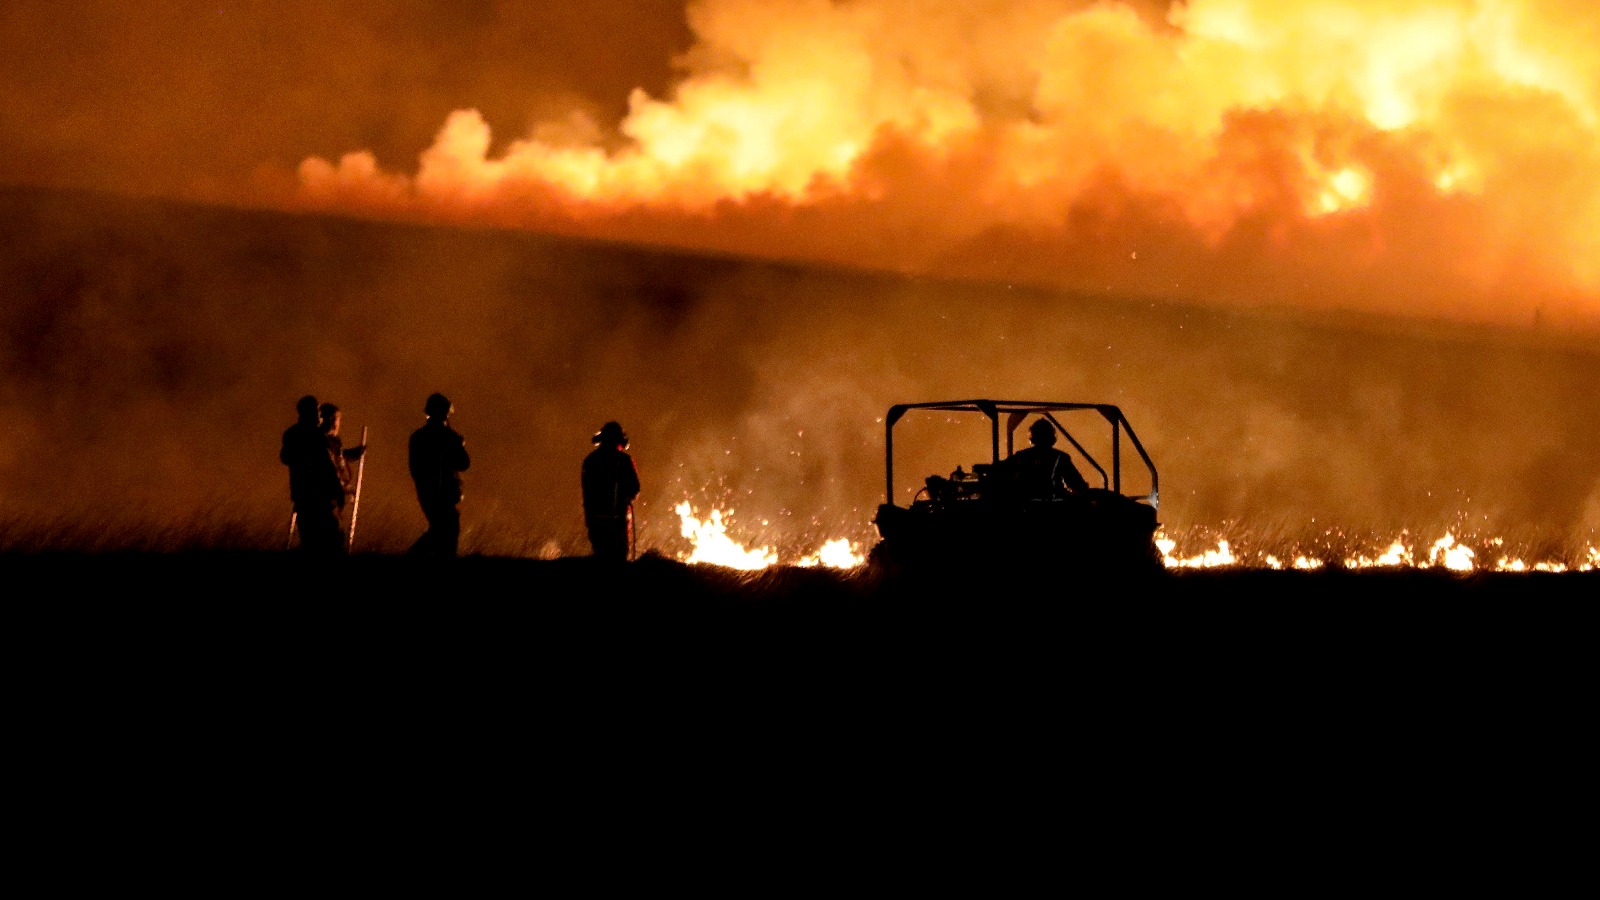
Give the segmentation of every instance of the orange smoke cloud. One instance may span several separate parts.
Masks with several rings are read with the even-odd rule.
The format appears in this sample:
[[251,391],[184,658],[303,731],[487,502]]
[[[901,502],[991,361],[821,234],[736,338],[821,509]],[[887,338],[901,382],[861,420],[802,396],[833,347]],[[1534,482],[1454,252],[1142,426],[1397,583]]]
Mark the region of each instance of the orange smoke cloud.
[[1600,12],[1589,3],[1530,0],[1193,0],[1157,14],[1120,2],[865,0],[702,0],[687,7],[696,41],[670,99],[635,92],[615,129],[579,114],[542,124],[493,155],[490,125],[475,109],[451,113],[413,174],[382,170],[365,150],[300,165],[298,203],[313,208],[536,228],[944,274],[1041,280],[1084,288],[1237,299],[1260,304],[1314,303],[1518,320],[1530,309],[1556,305],[1581,316],[1600,310],[1600,211],[1592,185],[1599,180]]

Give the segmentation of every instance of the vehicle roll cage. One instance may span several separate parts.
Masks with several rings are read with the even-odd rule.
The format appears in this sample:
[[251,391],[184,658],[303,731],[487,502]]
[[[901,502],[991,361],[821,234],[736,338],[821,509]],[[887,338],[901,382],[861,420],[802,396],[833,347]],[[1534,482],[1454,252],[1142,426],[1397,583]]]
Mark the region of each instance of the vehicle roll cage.
[[[1124,434],[1148,470],[1151,486],[1150,493],[1129,498],[1148,502],[1155,509],[1159,503],[1159,482],[1156,467],[1118,406],[1106,404],[1045,402],[983,399],[898,404],[890,407],[885,417],[885,446],[887,503],[894,505],[894,474],[893,431],[896,424],[907,412],[914,410],[965,412],[980,412],[990,420],[992,463],[1000,463],[1001,415],[1005,415],[1006,456],[1014,452],[1015,432],[1022,421],[1034,414],[1052,423],[1054,427],[1100,475],[1101,487],[1121,494],[1122,438]],[[1110,472],[1095,459],[1056,417],[1055,413],[1093,409],[1107,422],[1111,430],[1111,463]]]

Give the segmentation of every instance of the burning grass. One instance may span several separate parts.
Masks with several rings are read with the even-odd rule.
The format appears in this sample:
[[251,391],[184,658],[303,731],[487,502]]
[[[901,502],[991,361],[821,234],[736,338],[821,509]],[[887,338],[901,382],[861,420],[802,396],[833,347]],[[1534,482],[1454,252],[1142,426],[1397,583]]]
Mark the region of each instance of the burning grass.
[[1590,571],[1600,566],[1600,539],[1584,542],[1559,543],[1545,538],[1508,538],[1493,534],[1459,532],[1449,528],[1426,532],[1403,529],[1389,536],[1377,531],[1350,532],[1334,529],[1298,538],[1282,534],[1257,534],[1241,529],[1205,529],[1177,538],[1158,533],[1158,543],[1168,569],[1224,568],[1313,571],[1323,569],[1434,569],[1460,573],[1541,571],[1545,572]]
[[[1239,522],[1220,527],[1157,532],[1157,544],[1168,572],[1207,570],[1316,572],[1338,570],[1429,570],[1466,576],[1475,573],[1583,573],[1600,569],[1600,535],[1587,541],[1559,542],[1540,535],[1500,535],[1442,527],[1435,531],[1328,530],[1297,534],[1285,528],[1253,530]],[[0,518],[0,554],[67,554],[90,558],[102,554],[184,555],[198,553],[279,554],[295,546],[287,518],[260,510],[210,508],[176,521],[136,509],[93,515],[68,510],[49,517]],[[637,554],[759,582],[762,573],[815,568],[848,574],[866,568],[868,547],[847,538],[821,535],[782,548],[749,542],[728,510],[713,508],[701,513],[685,500],[674,509],[679,525],[678,534],[637,547]],[[531,534],[507,519],[490,515],[468,520],[462,537],[461,555],[511,560],[550,561],[587,557],[587,546],[581,534]],[[384,511],[361,518],[354,553],[374,557],[401,557],[421,531],[411,520]]]

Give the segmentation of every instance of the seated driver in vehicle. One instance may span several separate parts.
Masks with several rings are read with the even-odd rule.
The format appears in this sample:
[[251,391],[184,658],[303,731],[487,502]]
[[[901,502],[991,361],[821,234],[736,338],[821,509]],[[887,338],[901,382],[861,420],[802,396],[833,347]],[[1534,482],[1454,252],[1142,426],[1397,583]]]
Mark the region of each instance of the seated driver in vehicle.
[[1019,498],[1044,500],[1061,498],[1072,492],[1087,490],[1089,486],[1066,452],[1055,448],[1056,439],[1055,426],[1045,418],[1035,419],[1029,429],[1031,446],[1015,452],[1003,463],[1009,485]]

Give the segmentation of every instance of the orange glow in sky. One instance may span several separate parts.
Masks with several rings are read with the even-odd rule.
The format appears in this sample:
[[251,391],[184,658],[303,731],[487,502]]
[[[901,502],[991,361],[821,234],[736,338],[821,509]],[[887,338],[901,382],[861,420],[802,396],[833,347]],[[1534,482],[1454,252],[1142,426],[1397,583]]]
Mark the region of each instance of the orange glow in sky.
[[[1122,2],[926,2],[922,0],[701,0],[686,8],[697,42],[670,97],[634,91],[620,123],[596,123],[581,114],[540,124],[494,153],[491,125],[473,108],[451,113],[413,172],[385,171],[366,150],[302,162],[298,203],[318,208],[681,239],[737,251],[771,251],[905,269],[1117,283],[1120,288],[1261,292],[1262,285],[1193,261],[1194,254],[1274,255],[1336,279],[1355,267],[1397,294],[1368,299],[1369,305],[1425,304],[1477,316],[1458,292],[1497,293],[1500,304],[1592,295],[1600,286],[1600,208],[1591,185],[1600,180],[1600,55],[1593,53],[1600,15],[1587,4],[1514,0],[1193,0],[1172,5],[1164,18]],[[1035,248],[1022,272],[1007,271],[998,245]],[[1111,258],[1148,260],[1138,273],[1106,270]],[[1101,256],[1084,249],[1097,240],[1116,244]],[[1438,286],[1440,298],[1423,298],[1416,285]]]

